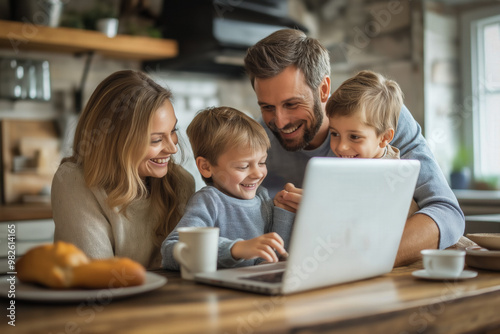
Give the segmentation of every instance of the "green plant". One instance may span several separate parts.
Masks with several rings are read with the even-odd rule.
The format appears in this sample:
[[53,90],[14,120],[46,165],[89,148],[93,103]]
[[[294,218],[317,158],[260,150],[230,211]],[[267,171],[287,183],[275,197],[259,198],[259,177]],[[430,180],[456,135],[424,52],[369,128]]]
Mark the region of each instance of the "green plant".
[[462,170],[465,168],[469,168],[471,163],[471,151],[467,148],[466,147],[461,145],[458,149],[453,160],[452,165],[452,171],[457,172]]

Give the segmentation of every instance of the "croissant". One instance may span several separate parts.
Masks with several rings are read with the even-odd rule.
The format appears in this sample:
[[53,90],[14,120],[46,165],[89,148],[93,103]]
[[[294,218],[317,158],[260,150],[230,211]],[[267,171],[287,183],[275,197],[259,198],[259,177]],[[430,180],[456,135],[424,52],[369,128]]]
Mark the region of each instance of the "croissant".
[[17,276],[22,282],[31,283],[37,283],[52,288],[89,288],[93,289],[106,288],[114,288],[139,285],[143,284],[145,280],[145,268],[140,264],[128,258],[114,258],[98,260],[89,259],[86,254],[74,245],[66,242],[59,241],[53,244],[46,244],[31,249],[16,262]]

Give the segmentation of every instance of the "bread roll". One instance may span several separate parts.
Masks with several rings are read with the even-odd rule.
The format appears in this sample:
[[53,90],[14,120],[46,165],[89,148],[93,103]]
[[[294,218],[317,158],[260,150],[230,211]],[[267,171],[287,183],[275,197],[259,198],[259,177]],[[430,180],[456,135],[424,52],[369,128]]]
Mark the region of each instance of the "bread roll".
[[21,281],[28,283],[36,283],[53,288],[114,288],[138,285],[143,284],[145,280],[145,270],[142,265],[128,258],[114,258],[102,260],[91,260],[79,249],[75,245],[59,241],[53,244],[41,245],[30,250],[20,259],[16,262],[17,276]]
[[145,270],[143,266],[136,262],[128,258],[110,258],[112,259],[99,260],[95,260],[88,263],[77,266],[73,268],[72,286],[87,288],[113,288],[140,285],[145,281]]

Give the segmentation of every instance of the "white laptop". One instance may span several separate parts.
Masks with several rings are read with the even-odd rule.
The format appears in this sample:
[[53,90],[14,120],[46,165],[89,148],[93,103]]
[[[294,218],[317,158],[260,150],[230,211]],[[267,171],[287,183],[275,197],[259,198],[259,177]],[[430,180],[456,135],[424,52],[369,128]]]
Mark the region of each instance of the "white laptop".
[[317,157],[310,160],[306,168],[303,189],[303,196],[295,220],[288,252],[288,260],[277,263],[219,270],[215,272],[196,275],[195,280],[202,283],[268,294],[288,294],[372,277],[384,274],[392,270],[413,195],[420,167],[419,161],[413,160],[359,159],[321,158]]

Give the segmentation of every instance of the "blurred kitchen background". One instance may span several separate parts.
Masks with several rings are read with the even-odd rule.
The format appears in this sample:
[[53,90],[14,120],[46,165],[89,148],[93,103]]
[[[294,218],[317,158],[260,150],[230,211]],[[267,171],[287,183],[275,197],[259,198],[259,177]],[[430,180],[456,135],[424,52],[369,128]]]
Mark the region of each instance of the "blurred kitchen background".
[[[208,106],[226,105],[235,107],[257,118],[260,114],[255,95],[243,71],[242,62],[246,48],[275,30],[285,27],[295,27],[320,40],[331,53],[332,92],[346,79],[362,69],[371,69],[397,81],[405,94],[405,103],[419,124],[444,174],[454,189],[466,214],[500,214],[500,1],[448,0],[406,0],[396,1],[362,0],[208,0],[193,1],[173,0],[104,0],[94,1],[57,0],[0,0],[0,111],[2,152],[0,221],[35,222],[26,229],[38,229],[36,242],[52,229],[49,198],[51,178],[61,158],[71,153],[72,136],[79,112],[99,82],[113,72],[122,69],[142,69],[174,92],[174,106],[182,133],[198,110]],[[197,180],[197,188],[204,186],[191,158],[184,163]],[[183,134],[186,156],[191,156],[187,139]],[[40,227],[40,220],[46,221],[48,227]]]

